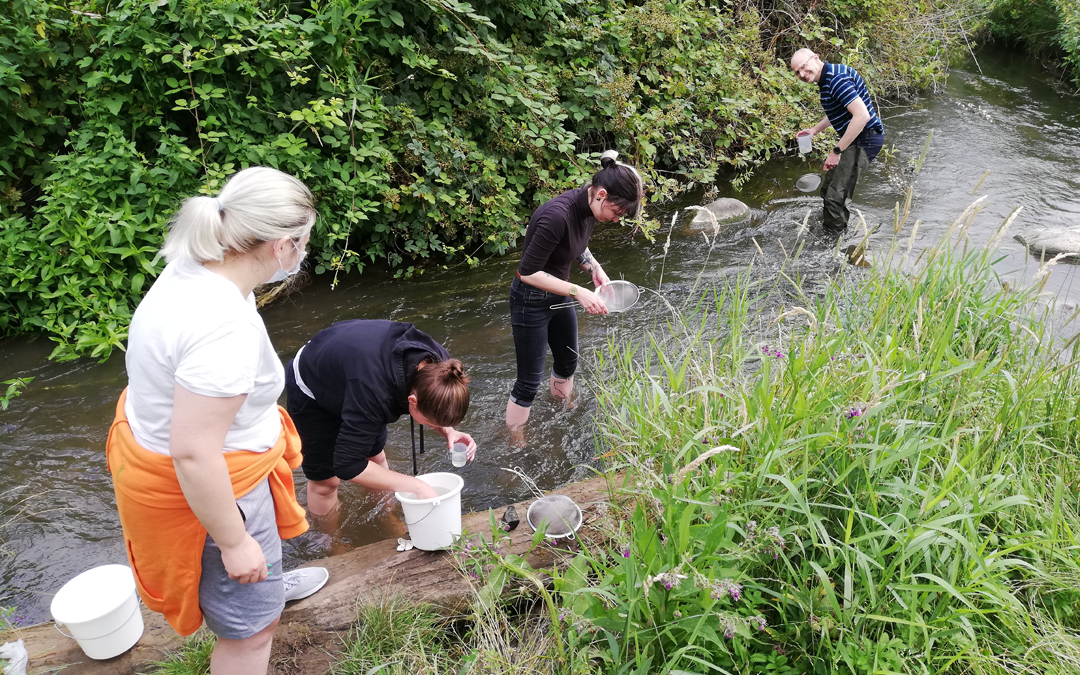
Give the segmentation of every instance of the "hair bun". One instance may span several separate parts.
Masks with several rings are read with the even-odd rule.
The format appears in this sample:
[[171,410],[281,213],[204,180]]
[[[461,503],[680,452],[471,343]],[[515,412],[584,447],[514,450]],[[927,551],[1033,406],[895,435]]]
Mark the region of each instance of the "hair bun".
[[617,150],[608,150],[602,153],[600,161],[601,167],[605,169],[617,162],[618,154]]
[[463,378],[464,372],[462,361],[455,359],[450,359],[448,362],[448,366],[447,373],[450,379],[459,380]]

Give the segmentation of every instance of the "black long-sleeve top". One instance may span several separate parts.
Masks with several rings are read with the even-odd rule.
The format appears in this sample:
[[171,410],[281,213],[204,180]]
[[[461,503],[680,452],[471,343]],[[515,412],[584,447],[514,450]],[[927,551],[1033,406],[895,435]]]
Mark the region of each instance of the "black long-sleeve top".
[[596,221],[589,206],[588,187],[583,187],[567,191],[541,205],[531,216],[524,240],[521,260],[517,271],[522,277],[542,271],[563,280],[568,280],[572,263],[582,254],[587,247]]
[[423,361],[444,361],[450,355],[439,343],[409,323],[380,320],[347,320],[336,323],[320,332],[304,347],[299,363],[301,378],[319,405],[328,412],[339,415],[342,421],[334,452],[335,475],[348,481],[366,469],[368,453],[381,437],[386,425],[409,413],[408,400],[417,366]]

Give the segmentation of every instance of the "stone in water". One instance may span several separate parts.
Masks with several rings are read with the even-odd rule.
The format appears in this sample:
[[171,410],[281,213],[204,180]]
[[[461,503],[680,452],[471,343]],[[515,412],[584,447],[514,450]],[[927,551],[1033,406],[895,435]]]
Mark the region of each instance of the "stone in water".
[[1036,229],[1015,235],[1015,239],[1026,246],[1032,255],[1052,257],[1059,254],[1063,254],[1067,257],[1080,258],[1080,228],[1056,229]]
[[[748,206],[739,200],[730,198],[720,198],[704,206],[714,215],[718,225],[725,225],[744,221],[750,218],[750,210]],[[712,221],[707,214],[697,210],[691,224],[710,226]]]

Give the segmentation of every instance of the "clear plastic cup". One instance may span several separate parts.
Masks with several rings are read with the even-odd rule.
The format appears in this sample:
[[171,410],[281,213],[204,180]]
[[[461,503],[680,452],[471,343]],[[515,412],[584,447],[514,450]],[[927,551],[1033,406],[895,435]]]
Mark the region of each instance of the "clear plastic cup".
[[808,154],[812,149],[812,136],[805,134],[807,135],[798,136],[797,138],[800,154]]
[[453,445],[451,449],[451,458],[453,466],[459,468],[465,466],[467,462],[467,455],[468,447],[465,443],[458,442]]

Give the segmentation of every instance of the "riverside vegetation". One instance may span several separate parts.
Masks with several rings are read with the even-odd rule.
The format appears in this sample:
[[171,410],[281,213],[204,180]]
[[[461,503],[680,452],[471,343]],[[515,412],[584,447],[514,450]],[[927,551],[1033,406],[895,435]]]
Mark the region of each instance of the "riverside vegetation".
[[[596,354],[599,444],[608,472],[625,471],[629,484],[600,519],[582,531],[580,551],[563,568],[538,570],[494,545],[467,543],[455,553],[477,588],[472,614],[448,619],[432,608],[390,600],[363,608],[333,673],[540,673],[669,674],[1075,673],[1080,667],[1080,463],[1075,451],[1080,430],[1080,338],[1056,335],[1041,287],[1053,261],[1045,262],[1030,285],[1005,284],[995,270],[995,250],[1013,218],[983,247],[971,246],[966,233],[980,210],[977,201],[957,219],[936,247],[912,252],[918,222],[907,236],[898,206],[892,243],[872,269],[845,268],[811,297],[790,267],[768,276],[750,268],[679,306],[666,308],[643,339],[613,339]],[[190,673],[194,661],[181,659],[165,673]]]
[[988,0],[986,14],[982,20],[982,32],[997,42],[1022,46],[1034,55],[1048,59],[1062,69],[1075,86],[1080,87],[1080,4],[1072,0]]
[[312,239],[313,272],[335,274],[379,262],[408,275],[434,264],[478,264],[480,255],[504,253],[521,237],[526,217],[543,200],[591,176],[598,152],[614,146],[651,176],[650,200],[657,201],[694,182],[711,182],[722,167],[744,167],[784,147],[806,121],[819,115],[815,90],[793,80],[783,56],[804,43],[862,70],[880,98],[892,98],[942,81],[951,54],[967,52],[963,38],[982,6],[975,0],[737,0],[676,2],[612,0],[309,0],[286,4],[261,0],[88,0],[60,5],[39,0],[0,0],[0,246],[0,333],[44,332],[57,342],[53,357],[106,356],[124,344],[130,313],[164,263],[156,257],[168,219],[186,194],[215,194],[228,175],[251,163],[273,166],[301,178],[317,195],[320,217]]

